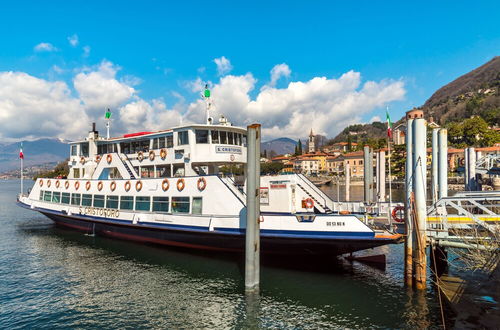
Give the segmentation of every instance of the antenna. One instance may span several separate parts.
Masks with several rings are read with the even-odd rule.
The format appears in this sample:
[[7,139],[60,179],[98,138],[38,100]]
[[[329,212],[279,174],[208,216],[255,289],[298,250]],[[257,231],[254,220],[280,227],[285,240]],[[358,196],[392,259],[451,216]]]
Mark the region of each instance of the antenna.
[[202,96],[205,101],[206,105],[206,121],[207,125],[211,125],[213,121],[213,118],[210,117],[210,110],[212,105],[211,94],[211,93],[208,87],[208,84],[205,84],[205,88],[203,96]]

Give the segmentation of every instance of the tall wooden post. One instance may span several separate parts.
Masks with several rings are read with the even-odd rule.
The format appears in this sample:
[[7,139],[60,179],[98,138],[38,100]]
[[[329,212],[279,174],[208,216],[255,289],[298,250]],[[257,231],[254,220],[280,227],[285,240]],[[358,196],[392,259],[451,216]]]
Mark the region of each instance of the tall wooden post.
[[413,119],[410,114],[407,114],[406,133],[405,137],[406,149],[406,160],[405,183],[405,223],[406,227],[405,252],[404,276],[406,286],[412,286],[413,284],[413,227],[411,213],[411,203],[410,203],[412,188],[413,164],[413,138],[412,134],[413,130]]

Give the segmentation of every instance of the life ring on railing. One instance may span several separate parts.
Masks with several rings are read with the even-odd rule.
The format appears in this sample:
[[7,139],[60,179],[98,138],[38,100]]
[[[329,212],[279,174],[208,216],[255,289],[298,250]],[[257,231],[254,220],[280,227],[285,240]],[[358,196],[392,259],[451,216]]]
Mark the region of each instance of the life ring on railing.
[[130,190],[131,186],[131,185],[130,181],[128,181],[126,182],[124,187],[126,192],[128,192]]
[[163,161],[165,159],[167,155],[167,151],[165,149],[161,149],[160,152],[160,157]]
[[112,190],[113,192],[116,188],[116,182],[114,181],[112,181],[110,185],[111,192]]
[[55,184],[55,187],[58,188],[59,188],[60,184],[60,182],[58,179]]
[[97,163],[99,163],[101,159],[101,156],[99,155],[97,155],[95,159]]
[[342,215],[346,215],[350,214],[350,211],[346,210],[343,210],[338,213]]
[[80,185],[79,181],[76,181],[74,185],[75,189],[78,190],[80,186]]
[[155,153],[152,149],[150,152],[149,150],[149,159],[150,161],[154,161],[155,157]]
[[65,184],[65,189],[68,189],[70,184],[69,181],[66,181]]
[[135,187],[137,191],[141,191],[143,185],[141,181],[137,181]]
[[106,157],[107,162],[109,165],[112,161],[112,155],[110,154],[109,153]]
[[396,206],[392,211],[391,215],[392,215],[393,220],[400,223],[403,222],[404,222],[404,212],[405,210],[403,206]]
[[206,179],[202,177],[198,179],[197,183],[197,187],[199,191],[201,191],[205,190],[207,183],[206,184]]
[[176,186],[177,186],[178,191],[182,191],[183,190],[185,186],[185,182],[184,179],[180,178],[182,179],[178,179],[177,182]]
[[89,181],[87,181],[86,184],[86,189],[87,191],[90,190],[91,186],[91,182]]
[[47,187],[50,187],[51,185],[51,180],[47,180]]
[[311,198],[307,198],[302,201],[302,207],[303,207],[307,209],[312,209],[314,207],[314,203],[312,199]]
[[86,161],[84,156],[81,156],[80,161],[80,162],[82,165],[85,164],[85,160]]
[[97,187],[99,192],[100,191],[101,191],[103,187],[103,182],[101,181],[99,181]]
[[164,179],[162,182],[162,189],[163,191],[167,191],[169,188],[169,181],[168,179]]
[[143,152],[141,151],[139,151],[137,155],[137,159],[141,162],[143,161],[144,157]]
[[40,187],[44,186],[43,185],[43,180],[41,179],[40,178],[39,183]]

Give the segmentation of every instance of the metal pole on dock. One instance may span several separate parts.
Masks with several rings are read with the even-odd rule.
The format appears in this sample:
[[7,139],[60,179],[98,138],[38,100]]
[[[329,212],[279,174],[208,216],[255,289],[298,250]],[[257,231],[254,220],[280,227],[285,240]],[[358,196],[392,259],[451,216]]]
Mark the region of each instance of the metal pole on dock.
[[432,150],[431,171],[432,175],[431,176],[431,189],[432,203],[436,203],[438,199],[438,172],[439,152],[440,150],[438,146],[438,137],[439,129],[435,127],[432,131]]
[[464,151],[464,174],[464,190],[467,191],[469,190],[469,159],[468,148],[465,148]]
[[405,193],[405,222],[406,228],[405,251],[405,268],[404,273],[405,283],[408,287],[413,285],[413,234],[413,227],[411,215],[411,205],[410,203],[412,187],[413,163],[412,159],[413,155],[413,119],[407,114],[406,133],[405,137],[406,149]]
[[438,198],[448,197],[448,148],[447,133],[447,129],[443,128],[439,130],[438,137],[438,150],[439,148],[438,155],[439,159],[438,164]]
[[369,179],[369,146],[364,146],[363,153],[364,157],[363,161],[364,161],[364,200],[365,204],[369,204],[370,203],[369,192],[370,194]]
[[476,183],[476,155],[475,148],[469,146],[468,150],[469,158],[468,156],[469,162],[468,161],[469,169],[469,189],[467,189],[471,191],[475,191],[477,190]]
[[378,170],[377,175],[378,180],[377,181],[377,187],[379,199],[380,202],[385,202],[386,188],[386,166],[385,151],[379,151],[377,154],[378,162],[377,166]]
[[417,289],[422,290],[426,288],[426,224],[427,220],[426,191],[427,182],[426,163],[426,130],[425,119],[421,118],[416,118],[413,122],[413,161],[415,171],[413,177],[413,188],[415,199],[415,204],[416,226],[417,224],[416,233],[417,241],[414,247],[415,285]]
[[373,175],[374,177],[373,168],[373,149],[371,148],[369,148],[369,154],[368,158],[369,164],[368,168],[369,170],[368,175],[369,173],[369,199],[370,203],[372,203],[374,199],[374,180]]
[[254,124],[247,127],[247,186],[246,229],[245,260],[245,292],[255,292],[259,290],[260,276],[260,226],[259,222],[260,210],[260,154],[256,153],[261,149],[257,145],[260,141],[260,124]]
[[350,165],[346,160],[345,169],[345,201],[347,201],[347,203],[350,199]]

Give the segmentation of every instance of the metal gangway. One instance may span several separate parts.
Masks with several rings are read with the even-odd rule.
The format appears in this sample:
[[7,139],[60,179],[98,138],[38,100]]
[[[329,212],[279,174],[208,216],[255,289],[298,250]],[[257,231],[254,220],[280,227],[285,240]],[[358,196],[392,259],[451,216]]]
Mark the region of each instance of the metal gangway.
[[443,245],[459,245],[469,241],[477,241],[480,236],[482,240],[495,239],[500,238],[500,191],[466,191],[456,193],[454,196],[441,198],[428,209],[427,220],[427,236],[437,241],[442,241]]

